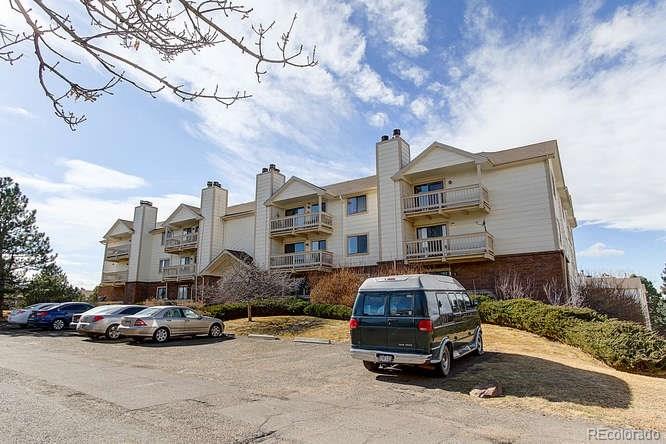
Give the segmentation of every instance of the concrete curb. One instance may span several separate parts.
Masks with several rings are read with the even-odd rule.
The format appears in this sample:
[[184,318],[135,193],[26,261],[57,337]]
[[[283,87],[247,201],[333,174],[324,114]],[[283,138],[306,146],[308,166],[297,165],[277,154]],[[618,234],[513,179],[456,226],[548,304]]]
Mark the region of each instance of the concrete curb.
[[249,334],[248,337],[251,338],[259,339],[272,340],[279,340],[279,337],[273,335],[259,334]]
[[323,344],[332,344],[332,342],[330,339],[312,338],[304,338],[298,337],[293,340],[293,342],[302,343]]
[[236,334],[234,333],[223,333],[223,337],[231,339],[235,339],[236,338]]

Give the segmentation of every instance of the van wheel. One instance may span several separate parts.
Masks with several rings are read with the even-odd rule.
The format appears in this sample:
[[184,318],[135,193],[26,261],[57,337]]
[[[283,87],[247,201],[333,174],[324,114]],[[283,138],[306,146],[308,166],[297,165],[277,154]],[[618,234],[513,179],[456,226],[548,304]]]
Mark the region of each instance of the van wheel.
[[476,342],[476,354],[480,356],[484,354],[483,344],[482,331],[479,329]]
[[363,364],[366,369],[371,372],[376,373],[381,373],[379,364],[374,362],[368,361],[363,361]]
[[452,360],[451,349],[449,346],[445,346],[442,353],[442,357],[441,361],[437,364],[436,369],[437,374],[442,377],[447,377],[451,374]]

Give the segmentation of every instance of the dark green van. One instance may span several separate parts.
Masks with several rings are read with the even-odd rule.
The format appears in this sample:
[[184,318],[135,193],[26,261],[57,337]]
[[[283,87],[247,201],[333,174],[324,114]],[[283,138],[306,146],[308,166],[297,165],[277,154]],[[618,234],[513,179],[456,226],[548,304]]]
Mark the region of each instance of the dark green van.
[[398,364],[405,365],[432,366],[443,376],[449,375],[453,360],[472,352],[483,354],[483,344],[481,326],[476,304],[471,301],[464,287],[455,279],[445,276],[420,274],[416,275],[392,276],[367,279],[361,286],[355,302],[350,322],[351,338],[351,357],[362,360],[368,370],[375,371]]

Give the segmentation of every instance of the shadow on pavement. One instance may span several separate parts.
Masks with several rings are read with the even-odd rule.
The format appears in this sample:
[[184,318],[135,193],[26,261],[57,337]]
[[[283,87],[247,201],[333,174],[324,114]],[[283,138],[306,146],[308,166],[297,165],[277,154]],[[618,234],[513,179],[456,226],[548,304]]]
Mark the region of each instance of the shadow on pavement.
[[75,336],[79,336],[74,329],[67,329],[60,331],[53,331],[53,330],[19,326],[3,322],[0,325],[0,336],[7,336],[16,337],[27,336],[52,337]]
[[502,385],[505,395],[519,397],[537,397],[553,402],[569,402],[582,405],[615,408],[628,408],[632,398],[629,386],[619,378],[606,374],[577,368],[541,358],[516,354],[495,352],[487,352],[482,356],[467,356],[455,362],[452,375],[447,378],[441,378],[434,376],[432,371],[424,369],[407,367],[396,370],[388,370],[383,374],[377,376],[378,381],[399,384],[417,386],[430,389],[439,389],[467,394],[474,388],[484,388],[498,383]]
[[130,341],[128,344],[141,347],[153,347],[157,348],[168,347],[177,347],[190,346],[207,345],[216,343],[229,341],[235,339],[234,337],[228,337],[224,336],[219,338],[215,338],[200,336],[202,337],[180,337],[171,339],[165,343],[160,344],[156,343],[149,339],[140,342]]

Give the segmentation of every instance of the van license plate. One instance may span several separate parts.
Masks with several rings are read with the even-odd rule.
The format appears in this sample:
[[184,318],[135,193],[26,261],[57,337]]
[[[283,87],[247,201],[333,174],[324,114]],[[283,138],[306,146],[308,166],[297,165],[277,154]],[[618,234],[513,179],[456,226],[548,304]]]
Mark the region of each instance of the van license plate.
[[379,354],[377,356],[379,362],[382,363],[392,363],[394,358],[394,356],[393,355]]

